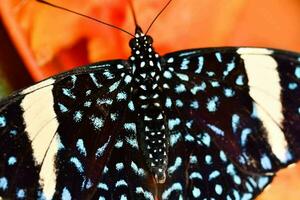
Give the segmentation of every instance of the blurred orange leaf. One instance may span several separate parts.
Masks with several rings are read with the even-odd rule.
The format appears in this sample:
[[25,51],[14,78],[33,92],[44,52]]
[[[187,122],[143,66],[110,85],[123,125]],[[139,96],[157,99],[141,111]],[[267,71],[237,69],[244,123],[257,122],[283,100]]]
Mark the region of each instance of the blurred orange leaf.
[[[220,46],[261,46],[291,50],[300,52],[300,0],[263,0],[200,0],[174,0],[169,7],[160,17],[151,30],[150,33],[154,39],[154,45],[161,54],[181,49]],[[75,66],[97,61],[118,58],[127,58],[130,53],[128,42],[130,37],[121,32],[72,14],[49,7],[29,0],[15,14],[14,9],[20,0],[1,1],[0,9],[2,9],[3,20],[8,28],[23,59],[32,75],[37,81]],[[57,0],[50,1],[65,7],[105,21],[128,30],[133,33],[134,27],[132,16],[127,1],[121,0],[90,0],[86,1],[72,0],[61,1]],[[273,182],[258,199],[263,200],[277,200],[281,199],[294,200],[300,198],[300,163],[294,167],[286,169],[280,172]],[[145,31],[154,17],[166,1],[159,0],[143,1],[133,0],[139,24]],[[17,34],[15,28],[22,31],[21,40]],[[288,184],[289,189],[285,189]]]

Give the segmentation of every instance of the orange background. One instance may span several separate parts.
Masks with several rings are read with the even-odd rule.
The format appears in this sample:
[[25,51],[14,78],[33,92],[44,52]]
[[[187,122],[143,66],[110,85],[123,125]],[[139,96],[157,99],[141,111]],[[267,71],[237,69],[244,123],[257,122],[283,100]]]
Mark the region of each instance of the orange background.
[[[160,17],[151,29],[150,34],[154,39],[154,46],[161,54],[182,49],[217,46],[259,46],[283,49],[300,52],[300,0],[294,0],[181,0],[173,0],[169,7]],[[32,0],[2,0],[0,6],[0,12],[3,21],[12,39],[28,70],[35,81],[41,80],[49,76],[72,68],[81,65],[97,61],[118,58],[128,58],[130,53],[128,42],[131,36],[81,17],[40,4]],[[132,16],[126,0],[66,0],[62,1],[56,0],[48,0],[60,5],[121,27],[133,33],[134,27]],[[273,182],[258,199],[263,200],[295,200],[300,199],[300,164],[281,171]],[[145,31],[166,0],[133,0],[139,24]]]

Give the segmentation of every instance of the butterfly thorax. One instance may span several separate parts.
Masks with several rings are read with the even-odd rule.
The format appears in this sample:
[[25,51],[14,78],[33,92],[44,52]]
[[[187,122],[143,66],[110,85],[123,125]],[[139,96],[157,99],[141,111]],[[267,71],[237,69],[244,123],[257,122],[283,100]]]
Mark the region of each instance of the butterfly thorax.
[[164,183],[166,177],[165,173],[168,161],[167,159],[168,151],[168,130],[166,122],[166,117],[163,109],[161,100],[162,95],[162,88],[160,82],[161,60],[160,56],[155,52],[152,46],[152,37],[143,34],[140,28],[137,28],[136,35],[130,42],[130,46],[132,50],[132,55],[129,60],[133,70],[134,83],[132,97],[135,103],[137,122],[138,141],[142,151],[144,158],[149,169],[153,174],[157,183]]

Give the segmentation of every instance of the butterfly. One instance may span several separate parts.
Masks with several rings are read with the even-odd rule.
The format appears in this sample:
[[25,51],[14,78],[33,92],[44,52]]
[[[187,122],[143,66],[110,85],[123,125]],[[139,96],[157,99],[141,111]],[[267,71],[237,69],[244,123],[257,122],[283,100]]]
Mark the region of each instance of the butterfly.
[[219,199],[253,199],[271,182],[277,171],[299,160],[300,148],[300,138],[297,134],[300,129],[300,54],[274,49],[238,47],[191,49],[160,55],[153,49],[153,39],[137,25],[134,37],[129,42],[132,53],[128,60],[113,60],[96,63],[54,76],[13,94],[0,102],[0,197],[11,199],[123,199]]

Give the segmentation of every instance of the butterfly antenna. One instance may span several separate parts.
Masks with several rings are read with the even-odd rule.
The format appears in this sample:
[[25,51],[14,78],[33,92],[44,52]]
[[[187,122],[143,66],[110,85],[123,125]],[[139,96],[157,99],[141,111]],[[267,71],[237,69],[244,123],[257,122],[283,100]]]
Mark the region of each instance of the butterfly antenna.
[[147,34],[154,23],[158,18],[161,14],[168,6],[172,1],[173,0],[169,0],[166,4],[156,16],[151,23],[147,30],[145,34]]
[[46,1],[44,0],[36,0],[37,2],[45,4],[49,6],[63,10],[71,13],[76,14],[78,15],[89,19],[100,23],[110,27],[121,31],[133,37],[134,37],[134,35],[127,31],[121,28],[116,26],[103,21],[97,19],[83,14],[69,9],[63,7]]
[[137,20],[135,12],[134,7],[131,0],[129,0],[129,3],[131,11],[134,21],[135,26],[138,26]]

